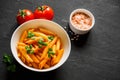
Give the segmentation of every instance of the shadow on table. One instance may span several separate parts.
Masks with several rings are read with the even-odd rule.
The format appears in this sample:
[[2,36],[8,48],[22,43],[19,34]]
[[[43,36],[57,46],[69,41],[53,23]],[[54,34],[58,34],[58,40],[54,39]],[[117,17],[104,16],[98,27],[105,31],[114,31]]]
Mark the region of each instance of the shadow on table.
[[76,40],[75,39],[74,44],[79,47],[85,46],[86,43],[88,39],[88,37],[90,33],[90,32],[84,35],[80,35],[78,38],[78,40]]
[[13,33],[19,25],[16,23],[14,23],[10,30],[9,30],[7,35],[10,39]]
[[82,35],[76,34],[72,31],[71,30],[69,26],[69,24],[68,24],[66,29],[65,29],[69,35],[69,36],[71,40],[77,47],[81,47],[85,45],[87,41],[90,34],[90,32],[89,32],[86,34]]
[[9,79],[14,80],[57,80],[59,76],[60,72],[59,74],[59,69],[54,70],[49,72],[43,72],[45,73],[41,72],[34,72],[27,69],[26,69],[17,63],[17,67],[18,65],[17,70],[16,72],[9,72],[5,75],[7,76],[6,80],[11,80]]

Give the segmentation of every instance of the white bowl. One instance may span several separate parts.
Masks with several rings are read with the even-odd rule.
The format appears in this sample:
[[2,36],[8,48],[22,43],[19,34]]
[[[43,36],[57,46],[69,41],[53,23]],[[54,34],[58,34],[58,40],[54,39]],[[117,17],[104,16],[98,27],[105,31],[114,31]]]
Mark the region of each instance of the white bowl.
[[[70,54],[71,48],[71,43],[68,35],[66,31],[58,24],[52,21],[41,19],[33,19],[35,20],[31,20],[24,23],[17,28],[14,32],[11,39],[11,50],[14,57],[18,62],[19,63],[24,67],[30,70],[38,72],[45,72],[50,71],[56,69],[62,65],[68,58]],[[63,43],[64,52],[62,57],[58,64],[57,64],[54,66],[47,69],[41,69],[43,70],[33,68],[28,66],[21,61],[18,56],[16,46],[17,46],[17,42],[19,41],[20,36],[24,30],[28,29],[29,28],[37,28],[38,26],[42,26],[42,27],[50,30],[56,33],[61,39],[62,45]]]
[[[79,34],[85,34],[90,31],[93,27],[95,23],[95,19],[92,13],[89,11],[85,9],[74,9],[76,10],[72,11],[71,15],[70,13],[69,24],[70,28],[74,33]],[[78,12],[83,13],[84,13],[89,16],[92,20],[92,24],[89,28],[84,30],[84,29],[77,28],[76,25],[73,24],[72,19],[73,15],[77,13],[80,13]]]

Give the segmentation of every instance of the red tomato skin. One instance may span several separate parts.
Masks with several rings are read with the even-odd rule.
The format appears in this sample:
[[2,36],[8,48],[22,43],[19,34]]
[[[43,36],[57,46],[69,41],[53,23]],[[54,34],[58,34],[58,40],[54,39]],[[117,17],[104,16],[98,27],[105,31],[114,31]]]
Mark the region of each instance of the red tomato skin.
[[51,8],[47,8],[44,13],[44,15],[48,20],[52,20],[54,16],[54,13],[52,9]]
[[46,8],[46,9],[42,11],[43,10],[39,10],[38,8],[35,9],[34,14],[35,18],[38,19],[45,19],[52,20],[54,16],[54,12],[52,8],[49,6],[44,5],[42,6]]
[[34,19],[34,14],[32,13],[33,12],[27,9],[23,9],[22,11],[26,14],[23,18],[20,14],[20,13],[19,11],[16,18],[19,25],[27,21]]
[[43,12],[38,10],[37,8],[34,12],[35,19],[44,18],[43,16]]

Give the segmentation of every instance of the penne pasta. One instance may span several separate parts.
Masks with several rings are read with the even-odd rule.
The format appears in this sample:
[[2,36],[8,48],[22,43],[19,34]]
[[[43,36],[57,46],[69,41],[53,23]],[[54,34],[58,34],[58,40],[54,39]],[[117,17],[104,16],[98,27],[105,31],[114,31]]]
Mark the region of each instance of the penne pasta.
[[35,29],[34,28],[30,28],[29,30],[28,28],[28,32],[34,32]]
[[22,62],[30,67],[32,67],[38,69],[45,69],[49,68],[53,66],[59,62],[63,54],[64,50],[61,46],[62,45],[61,40],[55,33],[47,29],[43,28],[39,28],[41,27],[37,28],[31,28],[27,30],[25,30],[21,36],[16,48],[18,53],[18,57],[20,58]]
[[39,65],[33,62],[34,63],[31,63],[33,67],[38,69],[39,67]]
[[50,65],[46,64],[44,66],[45,70],[46,69],[50,67]]
[[45,59],[41,61],[39,65],[39,69],[42,69],[48,60],[48,57],[45,58]]
[[48,53],[49,46],[48,46],[43,50],[43,54],[41,55],[41,59],[40,60],[44,59],[47,55],[47,51]]
[[57,40],[57,36],[55,36],[55,38],[50,42],[48,46],[51,47],[55,44]]
[[32,64],[30,63],[26,64],[31,67],[32,67]]
[[48,30],[44,28],[39,28],[40,32],[41,32],[48,35],[55,35],[53,36],[57,35],[55,33]]
[[37,35],[35,36],[40,36],[41,37],[45,40],[48,41],[48,36],[43,33],[39,32],[33,32],[33,34]]
[[23,42],[26,37],[27,37],[27,31],[25,30],[21,36],[20,38],[20,42]]
[[33,62],[38,63],[39,63],[39,61],[37,57],[33,54],[29,54],[29,55],[33,61]]
[[26,44],[22,42],[18,42],[18,46],[26,46]]
[[61,42],[60,44],[60,39],[58,39],[56,43],[56,50],[60,50],[60,46]]
[[52,48],[54,53],[56,53],[56,45],[53,45]]
[[40,62],[41,59],[39,55],[36,55],[37,58]]
[[50,64],[54,65],[57,64],[60,60],[63,54],[64,50],[62,49],[57,51],[58,55],[54,58],[52,59],[52,63]]
[[34,40],[29,40],[24,43],[29,44],[33,44],[37,42]]
[[25,59],[23,56],[20,56],[20,60],[21,59],[24,64],[26,60]]
[[26,62],[25,64],[31,67],[33,66],[31,65],[33,64],[29,63]]
[[33,62],[33,61],[27,53],[25,49],[20,47],[19,46],[20,50],[20,51],[23,57],[29,62]]

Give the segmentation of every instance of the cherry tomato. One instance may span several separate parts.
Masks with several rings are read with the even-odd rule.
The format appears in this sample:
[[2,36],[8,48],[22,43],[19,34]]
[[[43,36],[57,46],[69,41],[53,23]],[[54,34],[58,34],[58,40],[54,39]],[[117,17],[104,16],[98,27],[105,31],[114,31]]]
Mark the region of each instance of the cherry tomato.
[[50,6],[44,5],[42,6],[40,6],[35,9],[34,14],[35,18],[38,19],[45,19],[52,20],[54,16],[54,12],[52,8]]
[[32,13],[33,12],[27,9],[22,9],[24,10],[19,10],[19,11],[16,18],[19,25],[20,24],[21,24],[27,21],[34,19],[34,14]]

